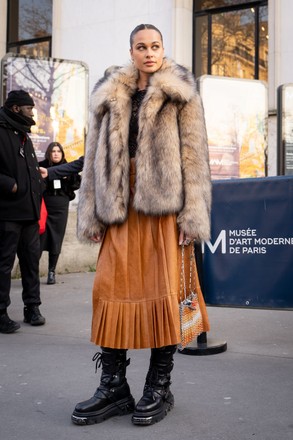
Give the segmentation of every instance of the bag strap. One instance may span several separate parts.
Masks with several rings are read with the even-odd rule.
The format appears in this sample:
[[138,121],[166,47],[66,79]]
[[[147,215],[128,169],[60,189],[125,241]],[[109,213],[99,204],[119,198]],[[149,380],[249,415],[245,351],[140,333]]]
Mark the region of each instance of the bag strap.
[[[195,258],[194,247],[194,243],[191,243],[191,247],[190,264],[190,278],[189,282],[190,292],[194,292],[195,294],[196,286],[196,281],[195,262]],[[192,284],[193,282],[193,286],[192,288]]]
[[[185,247],[182,243],[181,248],[181,263],[180,284],[180,302],[187,299],[188,294],[187,291],[186,283],[185,270]],[[195,272],[195,268],[193,263],[195,263],[194,244],[195,243],[190,243],[191,249],[190,259],[189,270],[189,293],[194,292],[195,292],[196,282]],[[192,286],[193,283],[193,288]]]

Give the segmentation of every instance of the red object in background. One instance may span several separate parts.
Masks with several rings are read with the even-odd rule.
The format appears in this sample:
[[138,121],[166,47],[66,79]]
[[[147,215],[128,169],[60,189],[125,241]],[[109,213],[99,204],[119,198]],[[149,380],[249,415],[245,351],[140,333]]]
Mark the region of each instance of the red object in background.
[[39,225],[39,231],[40,235],[44,233],[46,229],[46,222],[48,214],[47,211],[46,206],[44,200],[45,199],[42,199],[41,206],[40,214]]

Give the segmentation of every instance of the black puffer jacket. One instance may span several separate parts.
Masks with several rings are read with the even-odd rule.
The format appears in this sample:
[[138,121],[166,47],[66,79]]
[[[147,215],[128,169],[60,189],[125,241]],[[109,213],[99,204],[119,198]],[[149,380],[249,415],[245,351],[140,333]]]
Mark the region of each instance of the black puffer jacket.
[[[20,130],[18,124],[9,118],[2,107],[0,110],[0,221],[35,221],[39,220],[41,200],[43,189],[43,182],[39,170],[38,163],[32,143],[27,133]],[[12,189],[17,182],[17,192],[13,194]],[[23,145],[23,152],[21,148]]]

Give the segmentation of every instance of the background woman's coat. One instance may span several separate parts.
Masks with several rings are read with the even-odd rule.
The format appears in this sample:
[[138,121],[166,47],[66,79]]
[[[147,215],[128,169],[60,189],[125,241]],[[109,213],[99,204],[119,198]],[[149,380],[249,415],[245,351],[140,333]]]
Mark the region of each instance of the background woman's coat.
[[[60,254],[65,233],[68,217],[69,202],[74,199],[75,195],[74,193],[75,175],[71,175],[70,177],[58,179],[60,182],[60,189],[54,189],[54,180],[46,180],[46,188],[43,194],[43,196],[48,213],[45,232],[41,236],[41,251],[45,250],[53,254]],[[46,168],[54,168],[55,166],[50,167],[48,159],[46,159],[39,163],[39,166]]]

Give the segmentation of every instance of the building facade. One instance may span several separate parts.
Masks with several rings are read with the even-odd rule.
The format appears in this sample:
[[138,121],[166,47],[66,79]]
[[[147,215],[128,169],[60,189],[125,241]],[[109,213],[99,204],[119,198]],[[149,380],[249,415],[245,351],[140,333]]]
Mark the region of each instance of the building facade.
[[136,25],[142,23],[152,23],[160,29],[164,37],[165,53],[194,72],[195,77],[203,74],[218,75],[262,80],[266,82],[268,87],[268,175],[273,176],[277,174],[277,90],[280,85],[293,82],[293,62],[292,29],[293,4],[292,0],[164,0],[86,0],[82,1],[74,0],[0,0],[0,59],[9,52],[79,61],[87,64],[89,72],[89,93],[106,68],[112,65],[123,65],[129,61],[129,34]]

